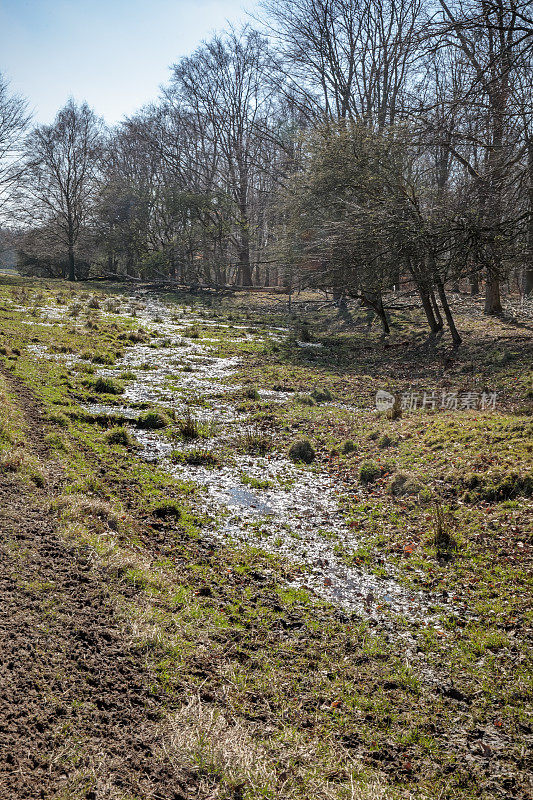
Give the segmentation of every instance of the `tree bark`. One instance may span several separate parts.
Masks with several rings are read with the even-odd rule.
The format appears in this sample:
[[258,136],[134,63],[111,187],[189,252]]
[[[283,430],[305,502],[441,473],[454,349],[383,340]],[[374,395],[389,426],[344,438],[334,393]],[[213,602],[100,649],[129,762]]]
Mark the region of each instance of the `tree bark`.
[[430,292],[430,298],[435,317],[439,330],[442,330],[443,326],[443,320],[436,300],[433,289]]
[[241,281],[241,285],[246,286],[252,286],[253,284],[252,273],[250,261],[250,245],[248,233],[244,231],[242,231],[239,253],[239,269]]
[[526,260],[524,280],[524,292],[526,296],[533,293],[533,138],[529,138],[527,150],[528,154],[528,212],[527,235],[527,243]]
[[431,332],[436,334],[442,327],[442,322],[440,325],[435,317],[429,294],[426,289],[418,285],[418,289],[424,311],[426,315]]
[[76,281],[75,260],[73,244],[69,242],[68,249],[68,261],[69,277],[69,281]]
[[373,309],[380,320],[384,334],[389,335],[390,333],[390,328],[387,316],[382,299],[381,292],[371,292],[367,293],[363,293],[363,303]]
[[444,284],[439,278],[436,283],[440,301],[446,318],[447,324],[451,334],[454,345],[456,348],[461,344],[462,340],[460,335],[455,325],[452,313],[447,300]]
[[503,313],[503,310],[501,305],[500,286],[500,279],[498,273],[491,266],[487,271],[485,293],[485,302],[484,313],[487,315],[499,315]]

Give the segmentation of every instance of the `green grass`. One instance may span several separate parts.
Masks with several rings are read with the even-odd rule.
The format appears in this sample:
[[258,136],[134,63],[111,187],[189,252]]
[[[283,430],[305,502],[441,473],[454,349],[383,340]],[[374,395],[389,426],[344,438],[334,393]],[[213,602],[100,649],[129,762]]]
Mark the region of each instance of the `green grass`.
[[[531,501],[530,497],[531,419],[520,411],[531,379],[512,341],[494,370],[481,357],[484,337],[503,333],[499,320],[490,330],[465,319],[465,346],[446,381],[472,380],[462,370],[474,361],[479,377],[508,392],[496,412],[406,412],[394,422],[372,410],[376,388],[439,387],[440,353],[428,354],[414,337],[407,348],[385,350],[375,334],[338,330],[334,319],[322,315],[308,322],[310,335],[322,348],[299,348],[289,341],[271,344],[259,335],[266,311],[246,312],[239,297],[215,311],[255,328],[253,341],[235,336],[231,329],[215,337],[209,325],[194,324],[199,335],[217,339],[212,352],[240,356],[244,364],[232,381],[308,394],[310,386],[344,404],[261,404],[248,396],[257,418],[237,447],[246,453],[285,452],[296,438],[310,438],[316,453],[316,468],[341,481],[343,509],[354,540],[342,546],[326,529],[323,535],[344,562],[381,574],[392,571],[406,588],[431,592],[439,627],[398,618],[386,632],[356,616],[344,616],[295,583],[307,580],[301,567],[263,553],[259,535],[256,549],[210,539],[212,521],[197,511],[198,488],[142,461],[121,442],[110,442],[114,432],[80,409],[95,390],[59,361],[35,358],[25,349],[30,338],[56,352],[115,353],[149,337],[128,314],[86,330],[83,319],[67,317],[52,329],[15,311],[1,312],[7,363],[33,390],[44,407],[49,445],[64,467],[69,501],[58,513],[62,532],[74,543],[91,545],[117,581],[108,583],[126,625],[135,624],[137,640],[152,668],[155,692],[164,694],[169,708],[185,709],[178,721],[184,731],[180,746],[188,763],[202,764],[225,792],[244,780],[243,797],[257,798],[258,784],[273,796],[301,800],[327,790],[333,798],[350,798],[353,785],[365,798],[377,772],[385,775],[390,797],[405,790],[414,796],[452,800],[488,799],[504,791],[496,770],[493,785],[485,773],[496,760],[517,783],[507,791],[520,798],[527,766],[522,750],[531,711]],[[256,764],[268,764],[275,774],[248,773],[234,755],[224,763],[231,731],[216,727],[226,750],[209,750],[197,736],[210,730],[210,711],[253,728]],[[28,437],[21,410],[4,389],[0,451],[16,461]],[[481,730],[503,737],[506,747],[489,762],[480,757],[465,765],[465,752]],[[16,281],[0,284],[2,303],[24,290],[24,302],[31,308],[42,283]],[[442,548],[433,503],[439,502],[456,547]],[[415,493],[394,494],[390,485],[400,474],[412,481]],[[398,315],[397,339],[412,336],[408,312]],[[169,437],[182,434],[163,408],[144,411],[166,417]],[[256,490],[271,488],[270,482],[242,474],[241,481]],[[437,689],[452,683],[469,701],[463,704]],[[68,302],[86,304],[90,293],[78,288]],[[374,480],[360,483],[361,469],[371,463]],[[51,282],[50,298],[71,289]],[[201,697],[201,709],[186,705],[184,697]],[[411,636],[411,656],[405,658],[403,634]],[[446,598],[469,614],[451,613]],[[437,684],[424,680],[424,669],[437,676]],[[135,587],[138,595],[120,591],[124,583]],[[30,467],[22,466],[21,477],[31,481]],[[271,312],[271,324],[287,320]],[[418,351],[424,370],[416,369]]]
[[170,422],[168,416],[165,414],[154,410],[150,410],[139,415],[137,422],[138,427],[146,429],[153,430],[164,428],[168,426]]

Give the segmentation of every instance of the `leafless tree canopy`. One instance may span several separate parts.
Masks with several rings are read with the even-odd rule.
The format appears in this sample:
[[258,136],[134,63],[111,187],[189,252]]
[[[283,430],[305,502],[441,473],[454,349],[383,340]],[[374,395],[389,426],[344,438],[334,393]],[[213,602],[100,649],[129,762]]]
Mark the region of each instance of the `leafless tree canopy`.
[[[432,332],[448,325],[455,343],[460,341],[446,297],[451,288],[485,293],[485,313],[500,314],[502,289],[533,292],[533,180],[532,77],[533,28],[530,5],[522,0],[264,0],[256,26],[221,33],[175,64],[161,98],[104,135],[101,124],[87,106],[66,105],[53,125],[36,128],[26,142],[24,192],[32,199],[26,268],[39,248],[40,268],[52,241],[56,272],[61,253],[71,278],[89,270],[100,275],[166,279],[189,285],[315,286],[340,297],[351,294],[374,309],[388,331],[384,294],[403,285],[417,292]],[[4,152],[19,141],[25,119],[24,105],[0,86],[0,154],[0,184],[7,168],[10,182],[15,174]]]
[[7,222],[6,217],[9,213],[14,191],[21,176],[22,144],[22,136],[29,122],[27,111],[27,105],[24,99],[10,92],[8,84],[0,72],[0,221]]
[[75,249],[81,234],[90,222],[93,209],[95,192],[99,184],[99,164],[103,143],[101,122],[86,104],[77,107],[72,100],[59,111],[53,125],[36,127],[26,141],[25,185],[30,202],[28,210],[33,222],[45,228],[49,236],[56,239],[65,249],[68,259],[68,275],[71,280],[75,280]]

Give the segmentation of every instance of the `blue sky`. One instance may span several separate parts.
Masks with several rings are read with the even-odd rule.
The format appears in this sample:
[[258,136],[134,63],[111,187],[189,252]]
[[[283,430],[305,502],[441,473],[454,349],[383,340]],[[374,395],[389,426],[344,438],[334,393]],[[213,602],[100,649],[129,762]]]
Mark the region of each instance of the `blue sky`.
[[253,10],[257,3],[253,0],[73,0],[0,0],[0,71],[6,75],[13,89],[27,97],[36,122],[50,122],[58,109],[72,95],[77,101],[85,100],[111,124],[158,96],[158,87],[168,79],[170,65],[194,50],[201,41],[226,26],[226,20],[236,25],[246,20],[245,9]]

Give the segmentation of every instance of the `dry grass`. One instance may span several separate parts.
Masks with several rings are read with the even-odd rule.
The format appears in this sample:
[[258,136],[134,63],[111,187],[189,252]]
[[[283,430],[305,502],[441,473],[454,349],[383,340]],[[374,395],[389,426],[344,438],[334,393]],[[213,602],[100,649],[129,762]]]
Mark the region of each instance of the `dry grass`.
[[265,789],[276,784],[276,775],[263,748],[257,744],[243,723],[237,720],[228,720],[220,711],[210,704],[203,704],[199,697],[193,697],[178,712],[168,718],[168,732],[165,738],[165,749],[179,767],[188,769],[197,773],[203,785],[198,787],[201,793],[212,788],[214,783],[225,784],[225,788],[245,786],[248,792],[253,791],[257,797],[265,796]]
[[368,776],[363,768],[345,751],[337,751],[332,759],[322,739],[306,740],[292,729],[277,731],[273,728],[263,728],[244,722],[209,703],[203,703],[199,696],[192,696],[179,711],[167,718],[162,734],[165,754],[170,757],[178,769],[194,774],[199,783],[197,789],[199,795],[215,798],[270,798],[278,800],[299,800],[311,797],[315,800],[392,800],[396,798],[411,798],[410,794],[394,792],[375,779]]
[[90,523],[93,528],[96,532],[103,532],[105,528],[114,531],[118,530],[118,518],[117,511],[108,503],[99,499],[79,494],[63,495],[53,503],[54,510],[58,511],[63,522],[69,522],[76,521]]

